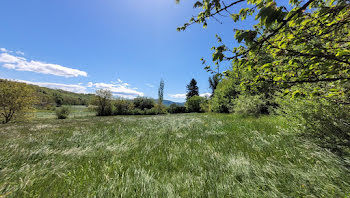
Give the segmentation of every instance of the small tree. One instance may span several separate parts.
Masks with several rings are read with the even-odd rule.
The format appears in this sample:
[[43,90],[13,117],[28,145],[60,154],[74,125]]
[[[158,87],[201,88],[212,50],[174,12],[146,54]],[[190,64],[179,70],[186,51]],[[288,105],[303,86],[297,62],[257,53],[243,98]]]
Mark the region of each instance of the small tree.
[[56,93],[55,92],[53,96],[57,107],[61,107],[63,103],[63,99],[62,96]]
[[193,78],[192,79],[188,85],[187,86],[187,91],[188,89],[186,96],[187,100],[192,97],[195,96],[199,96],[199,92],[198,88],[199,89],[197,85],[197,81]]
[[135,109],[136,108],[142,110],[148,109],[152,109],[155,105],[154,103],[155,103],[153,99],[145,97],[139,97],[135,98],[133,102],[134,102]]
[[97,109],[97,115],[100,116],[107,116],[112,114],[112,104],[111,102],[112,98],[112,94],[110,90],[105,89],[101,89],[96,91],[96,97],[94,101],[95,105],[97,105],[96,111]]
[[114,109],[114,115],[127,115],[132,114],[133,108],[134,110],[134,105],[132,101],[123,99],[118,99],[113,102]]
[[190,98],[187,101],[185,105],[188,112],[202,112],[201,105],[205,100],[205,98],[198,96],[194,96]]
[[158,91],[158,103],[160,107],[163,103],[164,86],[164,81],[165,80],[161,79]]
[[16,118],[21,118],[25,117],[26,113],[30,112],[33,106],[37,100],[36,99],[35,93],[33,89],[27,85],[23,83],[14,82],[6,80],[2,80],[0,83],[0,115],[2,119],[2,123],[7,123]]
[[209,77],[209,86],[212,91],[212,95],[209,97],[213,97],[214,95],[215,90],[217,87],[220,81],[220,75],[218,74],[216,74],[211,77]]

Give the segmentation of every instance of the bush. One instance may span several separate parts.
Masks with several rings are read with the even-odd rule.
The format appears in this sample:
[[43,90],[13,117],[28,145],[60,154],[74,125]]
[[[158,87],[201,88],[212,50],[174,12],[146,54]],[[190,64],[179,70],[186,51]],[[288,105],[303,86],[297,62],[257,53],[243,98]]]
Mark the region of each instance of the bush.
[[204,99],[200,105],[201,111],[202,112],[210,112],[211,110],[209,102],[209,100],[205,98]]
[[253,96],[249,95],[239,95],[239,97],[234,100],[233,107],[232,111],[238,114],[240,114],[244,116],[258,116],[261,114],[265,114],[268,112],[267,109],[267,101],[265,100],[264,99],[262,95],[257,95]]
[[151,109],[155,109],[156,113],[159,114],[164,114],[168,113],[167,110],[166,106],[165,106],[161,104],[162,105],[157,104]]
[[155,105],[155,103],[153,99],[145,97],[137,97],[139,98],[135,98],[133,101],[135,108],[142,110],[148,109],[152,109]]
[[233,104],[233,100],[238,97],[239,92],[239,88],[236,81],[234,79],[228,78],[221,81],[216,88],[213,96],[209,102],[210,110],[214,112],[223,113],[229,113],[232,108]]
[[108,103],[103,106],[100,106],[100,105],[95,108],[96,112],[97,112],[97,116],[109,116],[113,114],[113,108],[111,103]]
[[132,111],[132,115],[144,115],[145,113],[145,111],[140,109],[133,109]]
[[134,105],[132,101],[120,99],[118,99],[113,102],[114,110],[113,114],[116,115],[129,115],[133,113]]
[[188,112],[202,112],[201,105],[201,103],[205,101],[205,98],[198,96],[194,96],[190,98],[189,98],[186,103],[185,105]]
[[179,113],[186,113],[186,107],[184,106],[180,106],[174,103],[169,106],[167,111],[172,114]]
[[59,108],[56,108],[56,115],[58,119],[64,119],[68,118],[68,117],[70,113],[70,109],[67,107],[63,107]]
[[349,105],[336,104],[321,98],[299,98],[295,99],[289,99],[279,100],[280,108],[279,113],[285,116],[291,127],[297,131],[302,133],[304,136],[309,137],[321,146],[330,150],[340,155],[343,155],[344,151],[349,150],[350,146],[350,109]]

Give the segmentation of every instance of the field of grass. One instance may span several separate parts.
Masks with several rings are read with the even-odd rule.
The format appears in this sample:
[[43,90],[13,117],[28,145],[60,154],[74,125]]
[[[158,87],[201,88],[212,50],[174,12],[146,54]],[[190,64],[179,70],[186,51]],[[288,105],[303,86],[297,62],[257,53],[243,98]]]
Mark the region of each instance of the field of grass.
[[145,116],[83,117],[70,118],[66,120],[46,119],[37,119],[27,123],[14,123],[0,126],[0,197],[147,197],[345,197],[350,196],[350,175],[346,167],[348,164],[332,153],[302,138],[287,128],[284,119],[277,117],[243,118],[233,115],[211,114],[180,114],[178,115]]
[[[71,112],[69,116],[71,118],[84,117],[88,116],[92,116],[96,115],[96,112],[89,111],[87,107],[83,105],[62,105],[69,108]],[[54,110],[36,110],[35,113],[35,118],[38,119],[56,118],[56,115]]]

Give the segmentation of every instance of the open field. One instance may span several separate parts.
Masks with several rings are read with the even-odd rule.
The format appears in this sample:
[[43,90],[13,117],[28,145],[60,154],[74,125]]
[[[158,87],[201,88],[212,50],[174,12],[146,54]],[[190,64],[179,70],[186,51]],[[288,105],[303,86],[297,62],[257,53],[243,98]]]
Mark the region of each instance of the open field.
[[[71,118],[84,117],[88,116],[92,116],[96,115],[96,112],[89,111],[87,107],[83,105],[62,105],[69,108],[71,112],[69,116]],[[52,118],[56,118],[56,116],[55,111],[51,110],[36,110],[34,116],[35,119],[43,119]]]
[[350,174],[345,167],[347,164],[335,155],[300,137],[287,128],[284,120],[278,117],[242,118],[234,115],[216,114],[181,114],[177,115],[147,116],[83,117],[71,118],[66,120],[46,119],[39,119],[26,123],[13,123],[0,126],[0,197],[116,197],[267,197],[345,197],[350,195]]

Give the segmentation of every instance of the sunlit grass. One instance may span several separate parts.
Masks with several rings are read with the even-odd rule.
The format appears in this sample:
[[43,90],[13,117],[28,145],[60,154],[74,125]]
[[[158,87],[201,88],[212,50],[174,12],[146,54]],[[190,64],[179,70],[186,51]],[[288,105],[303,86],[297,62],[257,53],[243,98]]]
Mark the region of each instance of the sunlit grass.
[[343,161],[333,154],[299,137],[287,129],[281,117],[242,118],[231,115],[209,114],[182,114],[180,115],[144,116],[87,117],[63,120],[47,119],[35,120],[29,123],[17,123],[0,126],[0,196],[19,197],[141,197],[226,197],[300,197],[304,196],[319,197],[342,197],[349,196],[350,190],[349,183],[350,177]]

